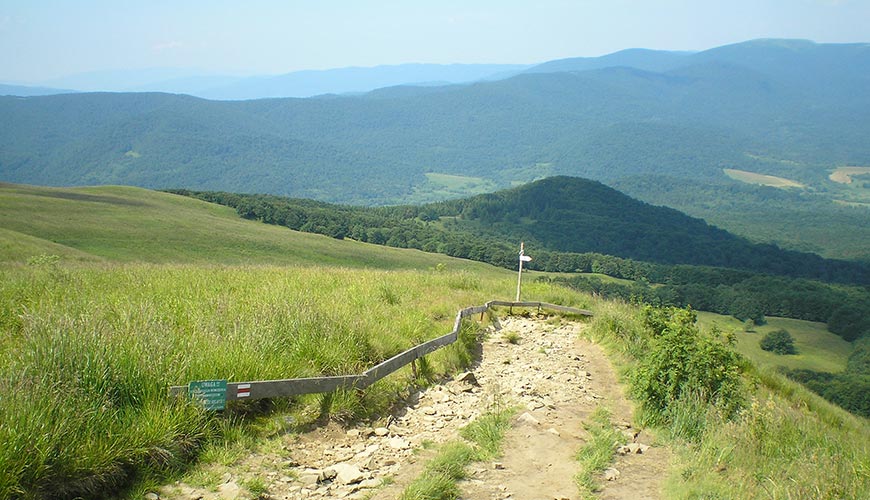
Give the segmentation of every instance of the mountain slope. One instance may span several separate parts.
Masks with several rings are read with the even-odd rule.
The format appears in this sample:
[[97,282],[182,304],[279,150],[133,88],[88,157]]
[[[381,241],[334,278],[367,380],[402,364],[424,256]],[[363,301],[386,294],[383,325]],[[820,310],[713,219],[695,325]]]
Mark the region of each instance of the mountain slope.
[[0,184],[0,262],[23,262],[42,254],[57,255],[66,260],[171,263],[332,265],[389,269],[425,269],[444,262],[454,268],[473,268],[482,273],[488,266],[455,260],[445,256],[410,250],[388,248],[351,241],[341,241],[323,236],[296,232],[283,228],[240,219],[232,209],[179,196],[135,188],[114,186],[66,189]]
[[662,72],[676,68],[684,64],[689,54],[684,52],[660,51],[645,49],[627,49],[603,56],[597,57],[587,57],[569,58],[550,61],[534,66],[523,72],[528,73],[578,72],[611,67],[629,67],[647,71]]
[[[398,64],[369,67],[353,67],[322,70],[305,70],[276,75],[234,76],[205,73],[199,71],[167,68],[155,68],[140,70],[114,70],[83,73],[56,79],[43,83],[49,87],[62,87],[88,92],[154,92],[181,93],[203,98],[222,100],[235,100],[286,97],[307,97],[332,93],[366,92],[383,87],[402,85],[429,85],[471,82],[479,80],[495,80],[505,78],[525,70],[529,65],[507,64]],[[6,93],[21,96],[54,94],[70,92],[49,88],[36,91],[22,87]]]
[[[527,74],[500,81],[449,87],[434,92],[380,91],[376,95],[327,99],[289,99],[223,103],[154,94],[83,94],[22,99],[0,98],[0,119],[17,125],[0,131],[0,180],[45,184],[126,183],[144,186],[261,191],[347,202],[395,202],[412,195],[414,187],[424,185],[426,172],[484,176],[505,185],[538,177],[544,164],[550,174],[579,175],[609,181],[640,173],[660,173],[702,179],[724,178],[720,169],[734,167],[785,170],[799,179],[824,179],[823,165],[860,164],[870,160],[866,117],[870,109],[869,92],[834,93],[817,100],[818,82],[786,73],[775,77],[732,62],[727,50],[719,60],[708,53],[687,56],[699,62],[663,74],[630,68],[606,68],[581,72]],[[849,53],[838,59],[860,67],[862,46],[834,46],[824,52]],[[825,77],[842,83],[830,88],[858,87],[864,82],[845,69]],[[767,46],[751,44],[741,51],[762,54],[747,61],[762,60]],[[793,56],[787,61],[820,59],[814,49]],[[312,176],[330,180],[332,187],[305,180]],[[758,158],[780,158],[792,164],[772,164]],[[387,178],[399,182],[378,187]]]
[[453,64],[449,65],[429,64],[401,64],[370,67],[353,67],[323,70],[309,70],[293,72],[281,75],[245,78],[228,84],[202,88],[191,94],[208,99],[235,100],[287,97],[307,97],[325,94],[341,94],[355,92],[367,92],[379,88],[402,85],[417,85],[426,86],[477,81],[524,70],[525,65],[491,64]]
[[44,87],[18,85],[0,84],[0,96],[17,96],[21,97],[50,95],[59,94],[72,93],[77,92],[72,90]]
[[825,260],[813,254],[785,251],[770,245],[758,245],[670,208],[648,205],[595,181],[568,177],[552,177],[509,190],[441,203],[440,212],[459,215],[458,224],[473,233],[492,234],[507,239],[532,241],[545,249],[562,252],[593,252],[650,262],[714,266],[792,276],[802,276],[825,280],[842,280],[858,283],[868,283],[870,275],[866,266],[841,261]]

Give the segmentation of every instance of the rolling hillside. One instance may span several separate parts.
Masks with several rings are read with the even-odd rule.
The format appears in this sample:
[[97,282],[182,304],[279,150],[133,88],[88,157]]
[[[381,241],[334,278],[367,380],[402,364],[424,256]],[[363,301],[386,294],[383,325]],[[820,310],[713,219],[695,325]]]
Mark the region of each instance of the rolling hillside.
[[[256,452],[280,453],[282,472],[291,456],[287,439],[318,423],[338,420],[368,427],[378,425],[412,388],[464,370],[472,361],[477,329],[469,321],[464,341],[427,356],[419,374],[403,371],[367,389],[265,404],[233,404],[223,413],[208,413],[185,401],[166,398],[166,387],[188,381],[227,378],[234,381],[354,373],[421,341],[444,333],[458,308],[512,292],[514,274],[461,260],[301,233],[238,218],[230,209],[175,195],[124,187],[64,188],[0,185],[0,348],[0,386],[15,397],[0,397],[0,498],[140,498],[160,484],[190,481],[212,462],[245,468],[243,459]],[[859,497],[868,485],[867,421],[853,417],[767,369],[737,360],[716,337],[700,333],[691,323],[668,322],[701,348],[666,349],[674,335],[650,332],[648,313],[625,303],[608,302],[546,282],[529,282],[524,292],[536,300],[594,308],[595,317],[583,333],[618,352],[636,393],[648,358],[673,360],[670,370],[697,370],[705,375],[721,353],[734,389],[727,397],[706,400],[678,398],[636,423],[659,434],[655,447],[671,447],[679,458],[668,478],[671,484],[695,495],[757,497],[774,490],[781,497]],[[800,366],[839,367],[850,348],[841,342],[832,349],[808,350]],[[820,326],[777,320],[771,325],[801,328],[799,342],[828,342]],[[263,492],[270,484],[250,482],[245,487]],[[60,263],[40,254],[60,255]],[[553,329],[563,319],[546,322]],[[449,269],[430,269],[441,262]]]
[[388,248],[351,241],[340,241],[324,236],[302,233],[239,218],[232,209],[184,197],[136,188],[115,186],[62,189],[0,184],[0,262],[23,263],[42,254],[59,255],[63,260],[87,262],[117,261],[124,262],[232,264],[332,265],[386,269],[427,269],[444,262],[454,269],[487,269],[484,265],[419,251]]
[[[82,94],[0,99],[0,135],[0,181],[50,185],[128,184],[145,187],[268,193],[363,205],[415,203],[479,193],[482,185],[493,191],[553,175],[581,176],[620,186],[642,200],[671,206],[761,242],[771,242],[832,257],[866,259],[867,216],[833,202],[846,200],[854,210],[870,197],[864,188],[837,184],[827,177],[839,165],[870,165],[870,129],[866,118],[870,113],[870,50],[866,44],[838,45],[784,40],[758,40],[691,54],[635,50],[591,60],[555,61],[503,80],[451,86],[387,88],[359,96],[219,102],[168,94]],[[780,177],[805,186],[802,203],[769,204],[763,187],[750,187],[732,212],[716,208],[733,200],[722,194],[740,183],[725,176],[724,168]],[[714,197],[694,196],[699,185]],[[751,198],[762,201],[749,207],[741,202]],[[837,229],[834,237],[823,235],[829,226]]]

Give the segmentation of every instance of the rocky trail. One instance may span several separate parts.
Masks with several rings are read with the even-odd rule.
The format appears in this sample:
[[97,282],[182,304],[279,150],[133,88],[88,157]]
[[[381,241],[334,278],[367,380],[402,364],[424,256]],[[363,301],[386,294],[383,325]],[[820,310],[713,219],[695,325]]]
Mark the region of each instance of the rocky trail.
[[660,498],[661,482],[668,470],[669,450],[655,445],[645,433],[632,427],[632,408],[617,380],[617,376],[600,347],[579,338],[583,324],[555,318],[513,316],[502,319],[482,343],[482,355],[473,370],[443,384],[432,386],[415,394],[412,401],[379,427],[342,428],[334,423],[305,434],[288,436],[280,452],[254,456],[224,474],[216,491],[201,490],[180,483],[162,488],[154,497],[183,500],[244,498],[283,499],[395,499],[418,476],[437,444],[458,439],[458,430],[476,417],[500,405],[519,408],[504,441],[502,456],[491,462],[476,462],[469,467],[469,478],[459,483],[464,499],[576,499],[579,494],[573,479],[579,468],[575,456],[588,437],[583,424],[598,406],[609,408],[614,424],[626,434],[629,445],[616,454],[615,464],[602,477],[603,490],[597,494],[604,499],[633,499]]

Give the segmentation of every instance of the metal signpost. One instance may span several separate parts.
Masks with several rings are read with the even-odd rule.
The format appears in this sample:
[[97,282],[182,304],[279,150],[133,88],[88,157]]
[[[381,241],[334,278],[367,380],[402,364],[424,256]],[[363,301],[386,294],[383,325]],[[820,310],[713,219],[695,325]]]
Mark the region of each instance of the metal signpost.
[[516,301],[519,302],[521,294],[521,284],[523,265],[524,262],[528,262],[532,260],[531,256],[524,255],[524,242],[521,242],[521,245],[519,255],[519,262],[518,281],[517,286]]

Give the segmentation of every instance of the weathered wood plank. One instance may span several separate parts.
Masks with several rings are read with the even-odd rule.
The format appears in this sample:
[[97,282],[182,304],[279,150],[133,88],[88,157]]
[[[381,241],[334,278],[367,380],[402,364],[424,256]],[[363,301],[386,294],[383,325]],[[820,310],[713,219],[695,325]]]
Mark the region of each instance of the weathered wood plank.
[[[331,392],[340,388],[364,388],[421,357],[440,348],[457,341],[463,318],[486,312],[493,306],[514,307],[529,307],[544,308],[574,314],[592,316],[592,311],[540,302],[490,301],[483,305],[464,308],[457,313],[452,332],[402,352],[358,375],[352,375],[244,382],[232,382],[227,384],[227,400],[256,399],[279,397],[287,397],[305,394]],[[173,386],[169,388],[169,397],[186,396],[188,386]]]
[[427,342],[415,348],[415,349],[419,358],[456,341],[458,337],[458,332],[453,332]]
[[419,357],[415,347],[405,351],[387,360],[364,372],[365,378],[363,388],[372,384],[403,367]]

